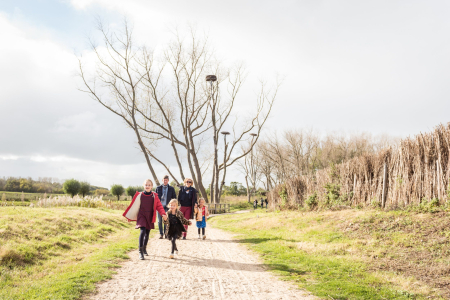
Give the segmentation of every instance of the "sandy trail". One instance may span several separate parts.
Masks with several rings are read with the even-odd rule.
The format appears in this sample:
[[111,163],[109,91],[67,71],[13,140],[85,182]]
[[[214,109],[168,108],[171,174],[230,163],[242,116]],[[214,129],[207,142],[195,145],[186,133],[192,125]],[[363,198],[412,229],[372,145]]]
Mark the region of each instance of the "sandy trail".
[[178,258],[173,259],[169,258],[171,243],[167,240],[158,239],[159,235],[151,239],[147,250],[149,254],[144,261],[139,260],[137,250],[130,253],[131,259],[123,264],[116,275],[112,279],[98,285],[96,292],[88,297],[88,299],[211,299],[317,299],[289,283],[280,280],[264,269],[257,257],[243,246],[234,241],[231,235],[223,231],[208,226],[206,230],[207,240],[199,240],[196,226],[190,226],[187,240],[178,240],[177,245],[179,252]]

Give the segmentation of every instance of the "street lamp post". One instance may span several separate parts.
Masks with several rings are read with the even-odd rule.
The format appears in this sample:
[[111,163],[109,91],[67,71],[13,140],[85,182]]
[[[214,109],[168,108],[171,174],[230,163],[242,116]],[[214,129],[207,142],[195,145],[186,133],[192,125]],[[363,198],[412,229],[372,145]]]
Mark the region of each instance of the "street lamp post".
[[[221,132],[221,133],[224,137],[224,154],[223,165],[224,163],[223,169],[224,173],[223,177],[225,180],[226,172],[226,163],[227,145],[228,147],[226,140],[226,136],[230,134],[230,132],[224,131]],[[217,192],[219,192],[217,198],[220,200],[221,195],[220,194],[225,183],[225,181],[222,181],[221,184],[220,190]]]
[[252,135],[251,146],[251,159],[250,164],[251,174],[253,181],[252,179],[253,186],[251,195],[252,197],[255,192],[256,186],[256,173],[255,168],[253,162],[253,139],[258,135],[254,133],[250,133],[251,137]]
[[214,133],[214,162],[212,176],[213,176],[210,188],[210,193],[211,203],[215,202],[214,195],[214,187],[215,177],[217,165],[217,145],[218,141],[215,116],[215,105],[213,97],[213,82],[217,81],[217,77],[214,75],[207,75],[206,77],[206,81],[210,83],[210,103],[212,114],[212,118]]

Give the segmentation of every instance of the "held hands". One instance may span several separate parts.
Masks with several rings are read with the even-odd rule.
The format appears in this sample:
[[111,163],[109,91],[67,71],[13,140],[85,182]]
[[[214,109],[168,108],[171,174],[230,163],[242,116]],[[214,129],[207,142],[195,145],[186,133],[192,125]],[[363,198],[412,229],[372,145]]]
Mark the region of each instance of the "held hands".
[[198,206],[196,202],[194,206],[196,209]]
[[192,225],[192,222],[190,220],[188,224],[191,225]]
[[165,221],[167,221],[167,215],[163,215],[164,222]]

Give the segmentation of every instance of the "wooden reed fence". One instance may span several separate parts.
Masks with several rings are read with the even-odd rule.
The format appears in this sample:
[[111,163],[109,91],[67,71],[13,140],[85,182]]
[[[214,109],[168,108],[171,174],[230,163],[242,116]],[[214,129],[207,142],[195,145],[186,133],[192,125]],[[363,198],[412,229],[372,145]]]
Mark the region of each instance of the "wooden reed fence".
[[372,155],[365,155],[351,159],[347,162],[317,171],[313,176],[299,176],[288,180],[283,184],[276,186],[269,194],[269,199],[272,207],[282,205],[293,208],[304,205],[306,200],[310,203],[317,201],[317,205],[326,205],[333,201],[343,205],[360,206],[374,205],[382,207],[399,207],[411,204],[417,204],[424,200],[438,199],[440,204],[447,203],[450,199],[450,188],[449,184],[450,172],[450,124],[437,126],[433,132],[418,135],[413,138],[403,139],[397,150],[388,149]]

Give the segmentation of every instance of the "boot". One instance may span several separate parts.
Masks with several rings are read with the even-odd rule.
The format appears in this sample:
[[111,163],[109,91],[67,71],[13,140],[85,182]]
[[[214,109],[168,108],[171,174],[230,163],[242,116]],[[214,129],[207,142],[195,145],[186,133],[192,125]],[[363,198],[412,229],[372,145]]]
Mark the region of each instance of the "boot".
[[139,258],[140,260],[144,260],[145,259],[143,253],[143,248],[145,247],[139,247]]
[[143,248],[143,253],[145,256],[149,256],[148,255],[146,248],[147,246],[146,244]]

